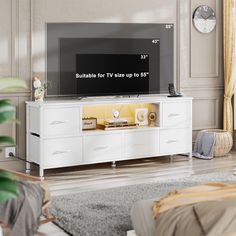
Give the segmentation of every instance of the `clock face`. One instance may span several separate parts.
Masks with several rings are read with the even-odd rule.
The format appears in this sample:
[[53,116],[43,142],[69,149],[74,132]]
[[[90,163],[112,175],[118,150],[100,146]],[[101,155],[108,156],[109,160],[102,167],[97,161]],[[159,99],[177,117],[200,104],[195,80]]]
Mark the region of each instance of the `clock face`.
[[140,111],[137,113],[137,117],[138,121],[143,122],[146,118],[146,116],[145,111]]
[[216,18],[215,13],[212,8],[206,5],[202,5],[197,8],[196,9],[193,14],[193,23],[197,30],[202,33],[210,33],[215,28],[216,22]]

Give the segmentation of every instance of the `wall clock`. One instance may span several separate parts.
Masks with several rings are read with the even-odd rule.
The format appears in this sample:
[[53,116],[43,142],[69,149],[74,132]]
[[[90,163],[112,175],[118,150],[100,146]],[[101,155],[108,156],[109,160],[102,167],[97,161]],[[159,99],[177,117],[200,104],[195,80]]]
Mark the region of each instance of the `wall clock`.
[[193,23],[195,27],[199,32],[204,33],[210,33],[215,28],[216,24],[216,18],[214,10],[209,6],[205,5],[200,5],[202,6],[197,7],[194,12],[193,15]]

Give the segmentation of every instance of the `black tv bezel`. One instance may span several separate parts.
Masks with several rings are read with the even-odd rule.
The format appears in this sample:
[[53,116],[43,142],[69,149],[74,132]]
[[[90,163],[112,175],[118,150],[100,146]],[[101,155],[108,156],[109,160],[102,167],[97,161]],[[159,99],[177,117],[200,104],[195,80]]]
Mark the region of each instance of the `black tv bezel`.
[[[130,96],[137,95],[135,96],[144,95],[151,95],[155,94],[157,95],[164,94],[168,93],[168,90],[164,91],[152,91],[147,92],[139,91],[127,93],[104,93],[102,94],[98,93],[88,94],[90,93],[84,94],[67,94],[69,95],[63,94],[64,95],[58,94],[53,95],[51,94],[49,95],[46,89],[45,98],[72,98],[93,97],[120,96],[118,97],[126,96]],[[176,67],[174,62],[175,62],[176,53],[175,44],[175,27],[174,23],[98,23],[92,22],[80,23],[72,22],[60,23],[56,22],[58,23],[46,23],[46,33],[48,28],[48,24],[64,24],[62,25],[69,24],[73,24],[71,25],[80,24],[88,24],[86,25],[94,24],[98,25],[96,24],[102,25],[100,24],[107,25],[115,25],[119,24],[130,25],[139,25],[143,26],[154,25],[164,25],[167,27],[165,28],[173,29],[173,35],[172,33],[173,40],[173,44],[171,45],[173,48],[173,82],[175,85],[176,75]],[[47,78],[47,56],[48,52],[47,37],[47,32],[46,34],[46,69],[45,73],[46,83],[48,83]],[[149,39],[158,38],[156,37],[135,37],[133,38],[142,39]],[[131,38],[129,37],[119,37],[122,38]],[[97,38],[105,38],[103,37],[95,37]],[[87,37],[79,37],[82,38],[89,38]],[[109,38],[113,38],[111,37],[106,37]],[[67,38],[71,38],[71,35],[70,37]],[[66,37],[61,37],[64,38]]]

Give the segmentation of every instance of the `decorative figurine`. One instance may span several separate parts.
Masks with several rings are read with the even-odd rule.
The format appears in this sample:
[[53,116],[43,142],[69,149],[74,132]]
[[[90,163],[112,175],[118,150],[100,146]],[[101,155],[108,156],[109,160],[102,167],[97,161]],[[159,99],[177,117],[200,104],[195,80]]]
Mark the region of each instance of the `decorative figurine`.
[[47,87],[45,83],[43,85],[41,81],[38,77],[35,77],[33,78],[34,82],[33,80],[34,93],[34,97],[35,101],[40,102],[42,102],[44,98],[44,93]]

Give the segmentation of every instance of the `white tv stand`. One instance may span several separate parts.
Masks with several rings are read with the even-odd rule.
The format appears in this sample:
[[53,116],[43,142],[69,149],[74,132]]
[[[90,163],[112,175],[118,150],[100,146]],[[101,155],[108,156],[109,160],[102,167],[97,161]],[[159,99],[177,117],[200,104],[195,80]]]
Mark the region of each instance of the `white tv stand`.
[[[181,154],[187,153],[191,159],[192,151],[192,98],[187,97],[173,98],[169,98],[166,96],[148,96],[144,97],[116,98],[91,98],[79,100],[59,100],[40,102],[26,102],[27,106],[27,124],[26,128],[27,140],[27,160],[39,164],[40,172],[40,176],[43,177],[45,169],[105,162],[112,162],[124,160],[148,157]],[[132,115],[128,118],[133,120],[134,108],[137,104],[142,107],[142,103],[147,106],[149,111],[156,111],[158,118],[153,126],[140,127],[133,129],[126,129],[106,131],[102,130],[98,130],[82,131],[82,118],[86,115],[85,111],[91,106],[90,113],[94,110],[100,110],[100,113],[107,105],[109,108],[118,106],[129,107]],[[29,163],[25,168],[30,169]],[[104,111],[104,117],[106,112]]]

